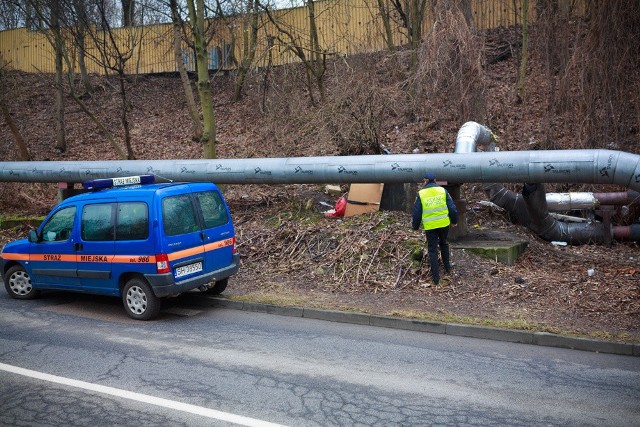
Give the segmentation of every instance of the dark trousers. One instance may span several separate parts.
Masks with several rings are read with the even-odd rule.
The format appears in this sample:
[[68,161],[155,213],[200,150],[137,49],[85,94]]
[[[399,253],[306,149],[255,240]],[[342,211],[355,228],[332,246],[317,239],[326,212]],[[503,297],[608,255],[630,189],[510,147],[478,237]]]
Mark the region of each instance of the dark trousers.
[[449,245],[447,241],[447,238],[449,230],[449,226],[429,230],[425,230],[428,246],[428,251],[433,282],[438,283],[440,279],[440,274],[438,262],[438,247],[439,249],[444,267],[448,272],[451,268],[450,259]]

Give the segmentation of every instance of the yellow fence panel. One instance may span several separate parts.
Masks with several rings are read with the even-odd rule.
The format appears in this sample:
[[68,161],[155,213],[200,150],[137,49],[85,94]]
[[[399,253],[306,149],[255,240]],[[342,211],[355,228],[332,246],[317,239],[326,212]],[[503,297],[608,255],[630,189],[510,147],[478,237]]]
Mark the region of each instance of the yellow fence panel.
[[[378,0],[323,0],[313,2],[318,33],[318,50],[329,57],[350,55],[386,49],[385,35]],[[309,10],[305,7],[271,11],[276,25],[264,13],[260,15],[257,45],[254,66],[281,65],[300,61],[295,49],[300,48],[307,59],[312,52]],[[171,23],[118,29],[113,31],[120,51],[125,53],[128,58],[126,65],[126,74],[175,72],[177,68],[174,50],[174,35]],[[54,73],[54,54],[50,42],[44,34],[22,28],[0,32],[0,58],[13,69],[29,72]],[[211,40],[208,48],[210,69],[232,69],[236,66],[234,60],[240,61],[242,56],[243,16],[209,21]],[[518,25],[522,22],[522,0],[471,0],[471,11],[474,26],[480,30]],[[93,73],[114,72],[104,65],[116,60],[113,55],[100,55],[105,50],[96,48],[91,39],[87,38],[87,69]],[[584,14],[585,0],[565,0],[560,2],[561,13]],[[394,47],[407,43],[407,29],[392,21],[392,35]],[[193,51],[182,41],[180,59],[190,71],[195,71],[195,61]],[[427,9],[423,23],[423,35],[428,34],[434,23],[433,10]],[[66,44],[70,50],[73,71],[78,70],[77,49],[69,37]],[[535,22],[536,0],[530,0],[528,17],[530,22]],[[93,30],[97,38],[103,38],[107,35]],[[383,0],[383,4],[391,8],[389,0]]]

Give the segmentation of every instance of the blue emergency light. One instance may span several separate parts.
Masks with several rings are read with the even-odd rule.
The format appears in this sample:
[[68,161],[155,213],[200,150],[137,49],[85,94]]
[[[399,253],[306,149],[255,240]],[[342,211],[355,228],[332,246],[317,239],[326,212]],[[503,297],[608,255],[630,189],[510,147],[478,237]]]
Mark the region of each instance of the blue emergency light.
[[114,178],[98,179],[83,182],[82,185],[84,189],[91,190],[95,190],[114,187],[123,186],[147,184],[153,183],[155,178],[153,175],[139,175],[141,176],[118,177]]

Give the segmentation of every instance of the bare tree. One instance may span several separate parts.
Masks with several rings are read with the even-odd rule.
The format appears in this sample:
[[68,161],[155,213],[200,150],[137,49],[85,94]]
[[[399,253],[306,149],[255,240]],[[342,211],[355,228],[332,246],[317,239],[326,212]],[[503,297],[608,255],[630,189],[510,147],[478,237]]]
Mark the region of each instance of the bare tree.
[[197,108],[194,95],[189,77],[184,62],[182,52],[182,40],[181,31],[184,26],[178,6],[177,0],[170,0],[170,6],[172,14],[174,45],[174,54],[176,63],[179,73],[192,123],[192,130],[195,138],[199,140],[202,138],[203,130],[199,112]]
[[640,3],[636,0],[621,0],[615,1],[593,0],[587,3],[586,20],[586,33],[577,46],[564,76],[563,88],[577,90],[574,96],[568,90],[561,95],[576,104],[581,118],[579,125],[585,145],[589,147],[602,147],[603,137],[608,141],[613,141],[623,147],[627,144],[635,149],[633,128],[637,139],[637,130],[640,126],[640,69],[638,60],[640,49]]
[[422,37],[423,24],[428,6],[432,0],[377,0],[377,5],[382,19],[386,34],[385,39],[390,50],[393,45],[391,30],[392,23],[397,27],[403,29],[402,31],[409,48],[415,50],[420,44]]
[[62,152],[66,151],[66,143],[64,117],[64,112],[65,106],[64,102],[63,69],[63,52],[65,48],[64,43],[61,26],[62,16],[62,8],[59,1],[53,0],[50,4],[51,30],[53,34],[53,43],[55,54],[55,74],[56,100],[55,104],[57,113],[56,120],[56,148]]
[[122,14],[122,22],[124,27],[130,27],[136,24],[135,20],[136,6],[136,0],[121,0]]
[[484,121],[486,105],[484,95],[483,42],[468,24],[467,19],[457,0],[441,0],[436,7],[435,25],[418,52],[418,65],[414,74],[410,81],[410,85],[415,91],[418,100],[428,99],[431,104],[436,103],[449,108],[457,114],[461,123],[468,120]]
[[575,29],[577,20],[572,20],[575,4],[571,3],[560,4],[559,0],[538,0],[536,7],[536,22],[532,29],[532,47],[537,50],[542,60],[547,84],[547,89],[545,93],[545,101],[546,105],[544,119],[545,123],[544,127],[545,137],[541,147],[545,149],[557,149],[552,123],[555,118],[570,106],[566,98],[560,97],[558,93],[566,91],[562,87],[560,77],[565,73],[570,56],[571,44],[570,46],[571,34]]
[[6,97],[10,96],[12,90],[9,86],[7,71],[8,65],[0,56],[0,86],[2,89],[0,92],[0,109],[5,122],[9,128],[14,138],[21,160],[27,161],[32,159],[25,141],[17,126],[12,118],[6,102]]
[[128,113],[132,107],[127,97],[127,64],[133,58],[133,54],[142,37],[142,29],[134,28],[125,28],[118,30],[113,28],[111,22],[113,18],[108,4],[103,0],[97,0],[94,4],[100,28],[88,22],[81,26],[69,26],[77,41],[79,35],[77,31],[82,31],[82,35],[90,40],[92,49],[86,49],[85,54],[103,69],[106,75],[116,74],[118,83],[117,90],[120,97],[120,119],[123,130],[127,159],[135,159],[132,145]]
[[65,41],[62,31],[63,11],[63,7],[60,1],[56,0],[26,0],[24,7],[25,16],[28,16],[33,13],[36,18],[31,22],[37,23],[37,28],[47,39],[54,50],[55,78],[55,85],[56,89],[55,96],[56,149],[62,152],[66,151],[66,141],[64,119],[64,112],[65,106],[64,102],[63,69],[63,58],[65,46]]
[[377,0],[377,5],[379,14],[382,20],[384,30],[383,37],[388,50],[392,51],[396,49],[395,48],[393,33],[391,26],[392,16],[393,7],[389,1],[385,0]]
[[205,11],[204,0],[187,0],[191,27],[196,55],[196,59],[198,80],[197,85],[200,101],[204,126],[201,141],[203,145],[203,157],[211,159],[216,158],[216,125],[213,104],[213,98],[208,69],[208,61],[207,42],[205,36]]
[[291,50],[296,57],[301,61],[305,69],[306,79],[305,84],[308,90],[311,103],[316,106],[317,102],[314,93],[317,89],[319,101],[323,101],[325,95],[324,84],[324,78],[327,68],[327,58],[335,54],[320,46],[314,0],[306,0],[305,3],[309,26],[309,33],[308,38],[303,38],[299,29],[289,27],[276,17],[270,6],[260,3],[260,7],[264,10],[269,20],[276,27],[278,34],[274,37],[281,45],[285,46],[287,50]]
[[[259,12],[259,3],[255,0],[246,0],[245,9],[242,14],[242,41],[240,53],[240,60],[235,62],[237,68],[233,101],[239,101],[242,97],[245,81],[248,73],[255,59],[257,44],[260,17]],[[233,36],[235,33],[231,27],[230,32]],[[231,44],[235,44],[233,39]],[[235,18],[234,20],[230,22],[235,22]]]
[[525,98],[525,88],[526,72],[528,64],[529,33],[528,17],[529,9],[528,0],[523,0],[521,12],[522,26],[522,43],[520,61],[516,89],[518,102],[524,102]]
[[[75,35],[76,47],[78,51],[78,63],[80,70],[81,79],[84,86],[85,93],[90,94],[94,91],[88,73],[86,63],[86,34],[88,30],[88,25],[92,22],[89,17],[88,6],[85,0],[73,0],[72,5],[74,14],[70,14],[70,25],[75,26]],[[78,17],[75,19],[72,17]]]

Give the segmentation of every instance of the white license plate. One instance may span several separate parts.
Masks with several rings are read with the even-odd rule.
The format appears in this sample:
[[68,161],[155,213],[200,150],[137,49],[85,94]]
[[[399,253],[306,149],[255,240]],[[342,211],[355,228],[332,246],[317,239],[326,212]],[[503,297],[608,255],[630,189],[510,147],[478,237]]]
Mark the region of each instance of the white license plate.
[[175,273],[175,277],[177,278],[194,273],[199,272],[203,270],[203,267],[202,262],[197,262],[195,263],[183,266],[176,268]]

